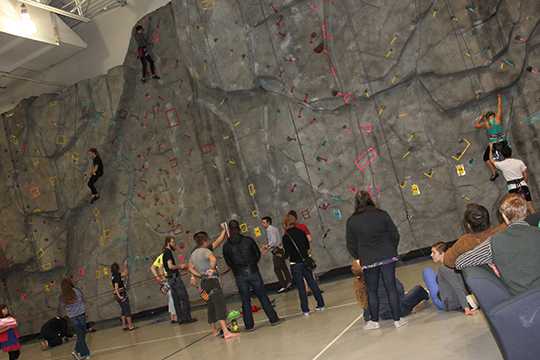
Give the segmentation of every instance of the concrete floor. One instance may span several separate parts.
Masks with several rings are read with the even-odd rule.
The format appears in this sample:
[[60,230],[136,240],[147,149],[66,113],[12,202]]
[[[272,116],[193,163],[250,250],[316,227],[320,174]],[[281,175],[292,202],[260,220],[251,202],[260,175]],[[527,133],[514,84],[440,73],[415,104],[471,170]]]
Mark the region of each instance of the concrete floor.
[[[262,310],[254,315],[256,324],[254,332],[244,333],[238,338],[227,340],[212,337],[206,319],[206,308],[198,307],[192,313],[200,321],[187,325],[172,325],[169,321],[157,322],[153,319],[135,322],[140,328],[131,332],[125,332],[116,327],[100,330],[87,336],[87,343],[95,359],[105,360],[112,359],[243,359],[338,359],[342,360],[363,358],[376,359],[503,359],[482,315],[467,317],[462,312],[446,312],[438,310],[432,305],[422,312],[408,316],[409,324],[399,329],[394,329],[392,321],[381,321],[381,330],[367,332],[361,329],[364,324],[361,308],[352,296],[352,276],[323,281],[322,286],[327,310],[304,317],[300,310],[297,290],[281,294],[270,293],[269,297],[276,300],[276,309],[280,317],[284,317],[288,320],[280,326],[271,327]],[[20,359],[70,359],[75,344],[74,340],[52,349],[41,351],[38,343],[23,345]],[[438,265],[426,261],[397,268],[397,275],[407,290],[417,284],[424,285],[421,276],[422,269],[428,266],[436,269]],[[238,296],[234,296],[228,303],[230,309],[241,307]],[[310,296],[310,306],[313,310],[316,301]],[[255,299],[253,305],[260,305]]]

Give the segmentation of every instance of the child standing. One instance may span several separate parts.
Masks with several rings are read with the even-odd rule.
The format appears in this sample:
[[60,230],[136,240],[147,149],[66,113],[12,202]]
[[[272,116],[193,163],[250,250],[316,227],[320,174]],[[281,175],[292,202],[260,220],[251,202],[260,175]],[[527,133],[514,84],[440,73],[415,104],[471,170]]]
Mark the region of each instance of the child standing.
[[[14,328],[18,326],[13,316],[10,314],[6,305],[0,304],[0,318],[11,320],[12,321],[8,321],[7,327],[0,329],[0,345],[3,351],[9,353],[9,360],[15,360],[19,358],[20,353],[21,345],[19,341],[19,336],[17,330]],[[1,322],[5,322],[5,320]]]
[[86,332],[86,319],[85,308],[83,302],[86,301],[86,297],[80,289],[74,286],[72,281],[68,276],[61,279],[61,300],[62,306],[65,306],[66,312],[77,336],[75,348],[71,355],[77,360],[88,359],[92,356],[88,348],[85,340]]

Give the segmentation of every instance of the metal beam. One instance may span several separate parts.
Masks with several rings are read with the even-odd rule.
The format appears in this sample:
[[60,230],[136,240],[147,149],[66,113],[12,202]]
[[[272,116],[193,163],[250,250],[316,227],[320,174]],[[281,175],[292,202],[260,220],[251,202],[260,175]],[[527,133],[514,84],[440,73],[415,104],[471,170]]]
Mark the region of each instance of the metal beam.
[[18,0],[19,2],[36,7],[64,16],[75,19],[82,22],[89,22],[92,20],[82,16],[80,16],[67,11],[62,10],[51,6],[36,2],[37,1],[29,0]]
[[26,81],[31,82],[47,85],[59,87],[65,87],[69,85],[59,83],[51,82],[50,81],[33,79],[25,77],[10,74],[6,72],[2,71],[0,71],[0,77],[4,76],[18,80]]

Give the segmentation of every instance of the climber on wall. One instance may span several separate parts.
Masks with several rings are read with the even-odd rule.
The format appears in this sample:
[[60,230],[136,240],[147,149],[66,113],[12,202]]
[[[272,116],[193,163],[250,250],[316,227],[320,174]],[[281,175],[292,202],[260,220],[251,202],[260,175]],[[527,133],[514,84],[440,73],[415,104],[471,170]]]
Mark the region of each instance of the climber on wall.
[[147,49],[147,45],[154,42],[154,39],[150,42],[145,38],[143,34],[144,30],[142,26],[138,25],[135,30],[134,37],[138,46],[138,50],[137,55],[140,60],[141,60],[142,64],[142,72],[143,76],[141,81],[144,82],[146,81],[146,71],[147,67],[146,62],[150,63],[151,74],[152,72],[152,78],[157,79],[161,78],[158,76],[154,66],[154,62]]
[[92,199],[90,203],[93,204],[96,200],[100,198],[100,197],[94,185],[97,180],[103,175],[103,163],[100,157],[98,152],[96,148],[91,148],[88,152],[93,159],[93,167],[89,174],[88,186],[91,190],[92,194]]
[[498,100],[498,106],[496,115],[491,110],[485,114],[487,121],[482,121],[484,114],[481,114],[474,124],[475,129],[487,128],[490,144],[495,145],[491,148],[488,144],[483,158],[492,174],[489,180],[494,181],[499,175],[494,166],[490,161],[490,151],[500,151],[503,147],[508,146],[503,130],[502,123],[502,109],[501,94],[497,94]]

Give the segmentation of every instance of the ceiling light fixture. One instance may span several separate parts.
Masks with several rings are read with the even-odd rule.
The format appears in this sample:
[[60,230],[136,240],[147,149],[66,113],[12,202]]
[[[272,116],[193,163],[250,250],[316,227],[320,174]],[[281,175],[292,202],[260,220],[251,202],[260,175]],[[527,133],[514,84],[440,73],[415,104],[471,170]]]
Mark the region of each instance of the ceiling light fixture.
[[21,4],[21,16],[23,20],[22,22],[23,26],[23,30],[26,35],[32,35],[36,33],[37,32],[37,28],[34,22],[32,21],[25,4]]

